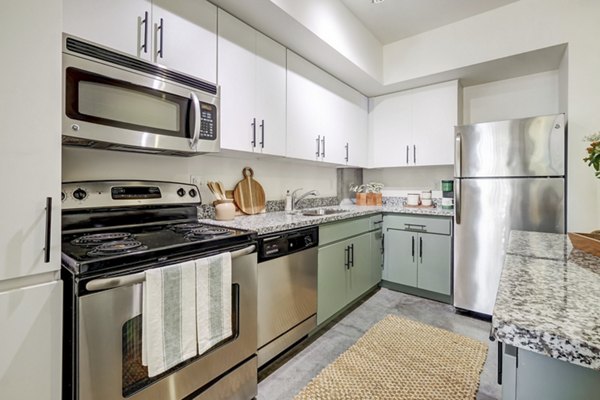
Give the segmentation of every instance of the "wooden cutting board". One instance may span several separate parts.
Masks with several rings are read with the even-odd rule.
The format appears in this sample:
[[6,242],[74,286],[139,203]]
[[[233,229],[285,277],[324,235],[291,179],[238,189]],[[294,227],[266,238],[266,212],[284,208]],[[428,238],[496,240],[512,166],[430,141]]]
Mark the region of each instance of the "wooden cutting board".
[[251,167],[245,167],[242,171],[244,178],[236,186],[234,190],[234,200],[240,210],[246,214],[256,214],[264,211],[266,202],[265,193],[263,188],[257,181],[253,179],[254,173]]

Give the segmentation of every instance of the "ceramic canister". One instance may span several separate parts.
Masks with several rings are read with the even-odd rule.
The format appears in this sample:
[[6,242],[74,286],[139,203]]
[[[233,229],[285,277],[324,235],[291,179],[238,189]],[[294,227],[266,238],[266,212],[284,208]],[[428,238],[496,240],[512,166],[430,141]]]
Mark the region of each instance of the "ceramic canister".
[[407,205],[412,206],[418,206],[420,203],[420,195],[417,193],[408,193],[407,196]]

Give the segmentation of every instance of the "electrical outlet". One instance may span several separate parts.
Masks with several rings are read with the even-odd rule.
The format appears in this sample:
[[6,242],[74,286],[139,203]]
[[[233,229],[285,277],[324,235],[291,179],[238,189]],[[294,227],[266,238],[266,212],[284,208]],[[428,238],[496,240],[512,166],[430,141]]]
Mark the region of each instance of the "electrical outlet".
[[203,178],[199,176],[195,175],[190,175],[190,183],[195,185],[199,187],[206,183],[205,182]]

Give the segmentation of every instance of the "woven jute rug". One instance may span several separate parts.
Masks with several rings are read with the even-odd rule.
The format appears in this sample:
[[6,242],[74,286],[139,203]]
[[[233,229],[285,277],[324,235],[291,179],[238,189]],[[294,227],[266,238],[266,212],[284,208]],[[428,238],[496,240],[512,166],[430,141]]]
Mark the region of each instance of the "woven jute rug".
[[431,326],[396,316],[389,315],[370,329],[353,345],[322,371],[296,396],[294,400],[405,399],[427,399],[454,400],[475,399],[479,384],[479,378],[487,353],[487,345],[470,338]]

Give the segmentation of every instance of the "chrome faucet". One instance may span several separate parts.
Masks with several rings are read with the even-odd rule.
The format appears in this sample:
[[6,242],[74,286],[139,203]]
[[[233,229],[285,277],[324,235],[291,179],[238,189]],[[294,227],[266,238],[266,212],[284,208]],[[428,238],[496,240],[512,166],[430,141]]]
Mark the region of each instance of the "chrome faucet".
[[312,195],[313,196],[318,196],[319,192],[316,190],[312,190],[305,193],[297,197],[296,193],[304,189],[300,188],[295,190],[294,190],[291,195],[292,210],[294,210],[297,208],[297,204],[302,200],[308,196]]

